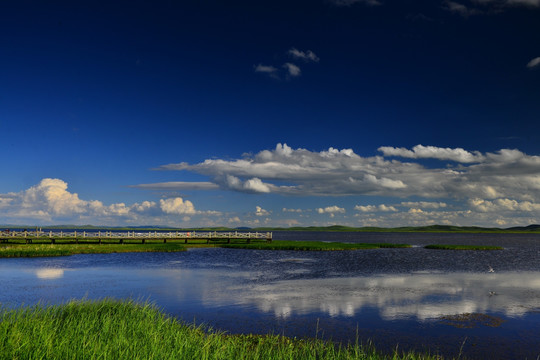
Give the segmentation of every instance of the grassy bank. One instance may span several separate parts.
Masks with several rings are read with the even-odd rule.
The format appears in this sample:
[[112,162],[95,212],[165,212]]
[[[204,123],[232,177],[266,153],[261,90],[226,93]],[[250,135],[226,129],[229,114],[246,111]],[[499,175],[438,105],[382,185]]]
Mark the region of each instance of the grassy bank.
[[465,245],[447,245],[441,244],[439,245],[429,245],[425,246],[426,249],[445,250],[503,250],[503,247],[497,246],[487,246]]
[[171,241],[167,243],[157,240],[147,240],[145,244],[141,244],[140,241],[127,240],[122,244],[111,241],[99,244],[94,241],[81,241],[77,244],[67,238],[54,244],[46,243],[44,239],[27,245],[23,239],[19,239],[0,244],[0,258],[13,257],[35,257],[66,256],[76,254],[133,252],[169,252],[184,251],[189,248],[206,247],[218,247],[242,249],[277,250],[327,251],[348,250],[410,247],[410,245],[402,244],[370,244],[364,243],[358,244],[348,243],[305,241],[274,241],[270,243],[262,242],[255,242],[248,244],[244,242],[238,243],[213,243],[207,244],[205,240],[197,241],[187,244]]
[[116,243],[112,244],[81,243],[77,244],[64,243],[58,244],[20,244],[16,243],[0,244],[0,258],[5,257],[41,257],[64,256],[79,254],[102,253],[140,252],[168,252],[185,251],[186,247],[177,243],[152,243],[140,244],[130,243],[120,244]]
[[77,301],[58,306],[38,306],[13,310],[0,309],[0,359],[189,359],[373,359],[440,359],[440,357],[409,353],[405,354],[397,353],[387,356],[380,355],[372,348],[359,345],[339,346],[318,340],[300,340],[271,335],[228,335],[217,332],[208,332],[200,327],[184,324],[167,316],[151,305],[124,301],[103,300],[98,302],[84,301]]
[[405,244],[392,244],[380,243],[376,244],[368,243],[350,243],[328,242],[304,241],[287,241],[275,240],[269,243],[254,243],[248,244],[244,243],[230,244],[223,244],[218,246],[226,248],[246,249],[269,250],[291,250],[314,251],[325,251],[348,250],[368,249],[391,248],[406,248],[412,246]]

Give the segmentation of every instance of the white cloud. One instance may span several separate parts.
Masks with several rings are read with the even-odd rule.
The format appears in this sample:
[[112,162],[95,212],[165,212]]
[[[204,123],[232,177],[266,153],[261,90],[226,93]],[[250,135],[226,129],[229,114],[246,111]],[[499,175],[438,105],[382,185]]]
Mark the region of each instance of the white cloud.
[[540,0],[475,0],[474,2],[479,4],[486,5],[509,6],[517,6],[536,7],[540,6]]
[[268,216],[271,214],[268,211],[259,206],[256,206],[256,210],[255,215],[258,216]]
[[361,157],[351,149],[336,149],[331,147],[326,151],[315,152],[300,148],[294,149],[285,144],[277,144],[274,150],[264,150],[237,160],[209,159],[194,165],[184,163],[164,165],[162,170],[186,170],[209,176],[212,183],[219,184],[222,189],[244,192],[304,196],[332,196],[355,195],[407,197],[460,199],[467,198],[511,198],[540,202],[540,157],[528,155],[516,149],[504,149],[491,153],[472,152],[459,148],[441,148],[433,146],[416,146],[411,150],[400,148],[386,147],[379,150],[388,156],[401,156],[416,159],[452,160],[459,163],[453,165],[444,163],[439,167],[432,165],[428,168],[414,161],[404,162],[386,159],[381,156]]
[[396,212],[398,211],[395,207],[390,205],[390,206],[382,204],[378,205],[365,205],[367,206],[360,205],[356,205],[354,208],[355,210],[363,212]]
[[300,213],[305,212],[301,209],[295,209],[283,208],[282,211],[283,212]]
[[496,199],[491,201],[478,198],[474,198],[469,200],[470,206],[474,209],[481,212],[500,212],[509,211],[532,212],[540,212],[540,204],[527,201],[520,202],[513,199],[502,198]]
[[380,151],[386,156],[394,156],[417,159],[426,158],[430,158],[442,160],[450,160],[462,163],[471,163],[484,161],[484,158],[480,152],[476,151],[472,153],[460,148],[443,148],[432,146],[415,145],[411,150],[404,148],[398,148],[385,146],[378,149]]
[[290,63],[286,63],[282,66],[287,70],[288,75],[292,77],[296,77],[300,76],[301,72],[301,70],[297,65]]
[[236,224],[241,223],[241,221],[239,217],[237,216],[233,217],[228,219],[228,223],[232,224]]
[[534,68],[540,65],[540,57],[536,57],[528,62],[527,67],[528,68]]
[[227,175],[224,183],[227,188],[238,191],[252,193],[267,193],[271,192],[269,184],[264,184],[259,178],[252,178],[245,181],[240,180],[238,177],[231,175]]
[[392,189],[402,189],[408,187],[400,180],[394,180],[387,178],[381,177],[383,178],[378,178],[375,176],[371,174],[366,174],[364,177],[365,182],[371,183],[385,188]]
[[151,190],[181,190],[210,190],[219,189],[219,185],[211,182],[164,182],[160,183],[144,184],[133,185],[129,187]]
[[185,201],[179,197],[164,199],[160,199],[160,207],[163,212],[169,214],[175,214],[179,215],[190,214],[195,214],[196,212],[193,203],[187,200]]
[[86,224],[93,223],[103,225],[109,224],[114,225],[122,225],[127,223],[166,224],[174,224],[177,219],[174,215],[186,215],[219,216],[223,214],[216,211],[196,211],[193,204],[189,201],[185,201],[181,198],[161,199],[158,205],[155,201],[145,201],[128,205],[122,202],[105,205],[102,201],[80,199],[78,194],[69,191],[67,183],[61,179],[45,178],[35,185],[25,190],[16,193],[0,194],[0,222],[19,222],[58,223]]
[[267,65],[265,65],[259,64],[254,67],[256,73],[257,72],[269,74],[273,74],[277,72],[278,70],[276,67]]
[[322,214],[330,214],[330,218],[331,216],[332,218],[338,213],[345,213],[346,211],[345,209],[335,205],[334,206],[330,206],[323,208],[318,208],[316,209],[317,213]]
[[[302,72],[301,68],[296,64],[286,60],[282,58],[283,64],[279,67],[271,65],[264,65],[260,63],[254,66],[255,73],[263,73],[277,80],[289,80],[300,76]],[[287,51],[287,55],[296,60],[300,60],[306,63],[316,63],[320,61],[319,57],[311,50],[303,51],[293,47]]]
[[319,62],[320,60],[318,56],[313,52],[310,50],[305,51],[301,51],[293,47],[288,52],[288,54],[297,59],[301,59],[305,61]]
[[478,14],[481,12],[477,9],[468,7],[460,3],[459,3],[452,1],[445,1],[444,4],[443,8],[447,10],[458,14],[465,17],[472,15]]
[[4,207],[8,207],[11,203],[13,200],[13,198],[11,198],[5,195],[3,196],[0,195],[0,209]]
[[447,207],[447,204],[443,202],[430,202],[422,201],[420,202],[402,202],[398,205],[400,206],[412,208],[437,209]]
[[540,6],[540,0],[463,0],[458,2],[447,0],[443,2],[443,9],[453,12],[465,17],[482,14],[499,13],[508,8],[515,7],[527,7],[534,8]]
[[53,214],[58,214],[63,215],[71,213],[83,213],[89,203],[79,199],[78,194],[67,192],[67,183],[59,179],[45,178],[39,184],[31,187],[22,194],[22,202],[21,206],[23,209],[30,208],[38,204],[42,205],[46,210]]

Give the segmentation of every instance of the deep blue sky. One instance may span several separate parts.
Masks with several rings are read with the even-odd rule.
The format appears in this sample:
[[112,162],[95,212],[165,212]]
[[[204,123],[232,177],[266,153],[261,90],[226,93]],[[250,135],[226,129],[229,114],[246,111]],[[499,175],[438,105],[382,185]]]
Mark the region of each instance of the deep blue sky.
[[[20,1],[0,4],[0,159],[3,172],[0,181],[0,223],[55,223],[208,225],[317,224],[384,225],[444,223],[511,226],[537,221],[540,207],[540,131],[540,64],[540,0],[442,1],[311,0],[307,1],[96,1],[56,2]],[[320,156],[330,148],[352,150],[357,162],[347,163],[339,153],[326,164]],[[440,153],[456,153],[457,149],[484,156],[468,163]],[[441,184],[443,178],[427,176],[450,169],[466,176]],[[402,155],[417,145],[431,146],[431,155]],[[279,157],[279,144],[287,144],[293,152]],[[519,156],[502,157],[501,149],[519,150]],[[269,151],[275,158],[256,158],[261,151]],[[188,163],[166,171],[162,165]],[[379,147],[402,149],[391,154]],[[256,169],[261,160],[267,168],[262,172]],[[376,165],[376,156],[390,163]],[[201,165],[208,159],[215,161],[210,166]],[[400,169],[408,164],[419,169]],[[245,158],[248,165],[236,161]]]

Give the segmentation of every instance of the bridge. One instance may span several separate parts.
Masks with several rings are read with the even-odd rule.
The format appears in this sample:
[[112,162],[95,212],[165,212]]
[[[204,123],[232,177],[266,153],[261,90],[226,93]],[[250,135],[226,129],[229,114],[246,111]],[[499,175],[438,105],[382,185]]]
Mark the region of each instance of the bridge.
[[143,244],[148,240],[161,240],[165,243],[169,240],[180,240],[187,244],[189,240],[199,242],[204,239],[208,244],[212,241],[225,241],[229,243],[233,240],[245,240],[248,244],[253,240],[272,242],[272,232],[244,232],[234,231],[230,232],[206,231],[150,231],[146,232],[140,231],[128,231],[124,232],[112,231],[45,231],[37,230],[35,231],[0,231],[0,242],[7,243],[11,240],[22,239],[28,244],[36,240],[48,241],[52,244],[61,239],[73,241],[77,243],[81,240],[89,241],[94,240],[100,244],[105,240],[118,240],[121,245],[126,240],[140,240]]

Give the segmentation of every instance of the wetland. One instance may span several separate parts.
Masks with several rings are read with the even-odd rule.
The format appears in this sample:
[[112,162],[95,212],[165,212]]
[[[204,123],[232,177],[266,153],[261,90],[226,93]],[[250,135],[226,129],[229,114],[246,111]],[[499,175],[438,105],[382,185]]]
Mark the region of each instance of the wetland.
[[[452,357],[460,354],[473,359],[489,358],[506,359],[536,358],[540,351],[540,234],[503,234],[274,232],[275,240],[389,244],[411,244],[411,247],[382,248],[348,251],[303,252],[288,250],[275,251],[216,248],[199,248],[181,252],[86,254],[52,258],[20,258],[0,259],[0,280],[3,285],[0,302],[4,307],[15,308],[25,305],[64,303],[72,299],[131,299],[151,302],[167,314],[188,323],[207,326],[231,334],[273,334],[301,338],[316,338],[345,343],[371,341],[378,349],[391,353],[397,346],[405,351],[413,350]],[[482,246],[486,245],[502,247],[496,251],[429,250],[423,247],[431,244]]]

